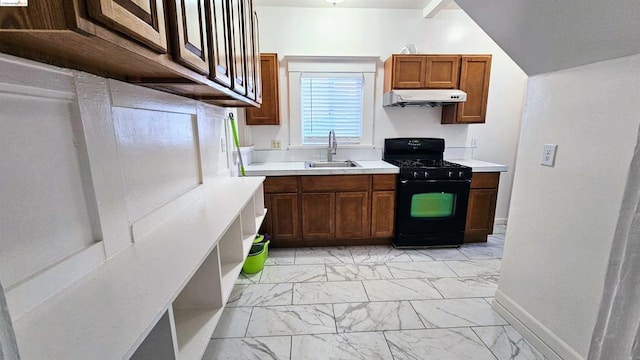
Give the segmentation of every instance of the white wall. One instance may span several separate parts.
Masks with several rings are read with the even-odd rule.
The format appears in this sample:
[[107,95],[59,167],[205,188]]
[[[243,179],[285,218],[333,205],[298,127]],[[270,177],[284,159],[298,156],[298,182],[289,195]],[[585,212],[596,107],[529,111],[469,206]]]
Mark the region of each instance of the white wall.
[[84,73],[55,67],[0,54],[0,201],[0,277],[9,311],[13,321],[96,267],[132,243],[131,225],[216,176],[229,176],[229,156],[224,109],[185,98]]
[[[257,7],[260,24],[261,52],[276,52],[280,58],[287,55],[358,56],[375,56],[380,58],[374,117],[374,140],[377,148],[382,149],[384,138],[404,136],[444,137],[448,147],[469,147],[471,137],[479,137],[478,147],[475,151],[475,158],[509,165],[510,173],[502,174],[496,217],[504,219],[507,215],[522,105],[527,77],[516,64],[461,10],[443,10],[435,18],[423,19],[421,10],[319,8]],[[381,104],[383,76],[382,62],[393,53],[398,53],[406,43],[415,43],[420,53],[467,54],[492,54],[493,58],[486,124],[466,125],[440,125],[441,108],[383,108]],[[249,131],[244,131],[245,139],[258,149],[269,149],[272,139],[280,140],[283,148],[287,147],[289,139],[288,123],[287,82],[285,65],[281,63],[280,72],[281,126],[252,126]]]
[[[565,359],[579,359],[587,356],[601,300],[609,257],[640,124],[638,113],[640,98],[640,85],[636,75],[640,73],[640,56],[636,55],[530,78],[523,118],[504,257],[496,301]],[[555,167],[545,167],[538,164],[544,143],[559,144]]]

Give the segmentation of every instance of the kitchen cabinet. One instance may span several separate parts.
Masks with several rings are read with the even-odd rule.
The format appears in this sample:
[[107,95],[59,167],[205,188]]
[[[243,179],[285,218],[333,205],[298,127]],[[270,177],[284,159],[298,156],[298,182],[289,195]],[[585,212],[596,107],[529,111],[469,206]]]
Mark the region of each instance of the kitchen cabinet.
[[175,0],[32,0],[27,7],[0,7],[0,52],[86,72],[196,99],[220,106],[242,107],[258,105],[256,90],[259,73],[255,71],[256,55],[259,50],[257,29],[252,26],[257,20],[251,0],[196,0],[187,2]]
[[302,234],[305,241],[311,243],[315,240],[330,239],[334,238],[335,232],[335,201],[336,193],[304,193],[301,195],[302,203],[301,209],[302,229]]
[[335,216],[336,228],[335,237],[340,239],[359,238],[364,238],[369,237],[370,232],[369,199],[369,191],[360,191],[358,192],[337,192],[335,195],[336,206],[335,207]]
[[268,210],[267,215],[263,223],[262,233],[270,233],[275,244],[279,242],[283,245],[295,244],[300,241],[300,222],[299,218],[300,214],[298,188],[299,190],[298,177],[294,176],[285,176],[281,177],[269,177],[264,181],[265,206]]
[[395,216],[396,187],[397,175],[373,175],[372,184],[372,198],[371,202],[372,206],[371,213],[371,236],[375,238],[390,238],[394,236]]
[[139,41],[157,51],[163,53],[167,51],[167,45],[163,4],[163,0],[87,0],[87,6],[90,17],[107,26]]
[[260,108],[247,108],[246,125],[280,125],[279,108],[279,85],[278,81],[279,67],[277,54],[260,54],[260,64],[262,84],[262,104]]
[[495,172],[489,173],[473,173],[467,211],[464,242],[466,243],[473,242],[487,242],[487,235],[492,234],[493,230],[500,173]]
[[460,70],[460,55],[393,55],[385,61],[384,93],[395,89],[454,89],[458,87],[458,81]]
[[[262,63],[260,54],[259,41],[259,23],[257,14],[254,10],[252,15],[253,25],[253,55],[255,70],[255,90],[256,94],[255,101],[259,104],[263,104],[263,92],[262,69]],[[277,62],[277,54],[276,56],[276,64]]]
[[229,12],[229,4],[227,0],[206,1],[207,9],[209,31],[209,38],[210,60],[211,68],[209,77],[216,82],[227,87],[231,87],[232,68],[231,63],[231,56],[229,44],[229,40],[231,35],[229,19],[227,15]]
[[473,56],[462,56],[459,89],[467,93],[467,100],[461,103],[443,106],[442,119],[442,124],[458,124],[481,123],[485,123],[488,94],[491,63],[491,55],[475,55]]
[[271,234],[273,247],[390,244],[394,229],[396,175],[370,175],[274,176],[266,179],[264,188],[265,194],[265,205],[269,211],[262,230]]
[[188,1],[174,0],[169,2],[169,10],[172,27],[171,26],[172,33],[178,35],[173,38],[174,42],[173,46],[174,56],[179,63],[203,74],[208,75],[210,70],[209,61],[207,24],[205,17],[206,10],[204,0]]

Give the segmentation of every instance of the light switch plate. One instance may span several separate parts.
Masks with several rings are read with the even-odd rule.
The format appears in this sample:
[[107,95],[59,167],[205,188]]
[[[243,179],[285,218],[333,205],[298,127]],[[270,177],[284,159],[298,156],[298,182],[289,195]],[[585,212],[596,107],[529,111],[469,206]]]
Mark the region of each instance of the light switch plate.
[[541,159],[540,164],[546,166],[553,167],[555,162],[557,147],[559,147],[555,144],[544,144],[543,147],[543,153]]

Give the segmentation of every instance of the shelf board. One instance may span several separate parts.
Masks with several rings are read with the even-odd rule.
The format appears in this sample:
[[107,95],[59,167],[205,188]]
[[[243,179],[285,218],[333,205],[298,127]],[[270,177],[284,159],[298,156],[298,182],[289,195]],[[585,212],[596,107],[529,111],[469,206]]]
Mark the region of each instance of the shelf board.
[[243,262],[238,263],[230,263],[222,264],[221,268],[222,274],[221,284],[222,292],[222,299],[224,304],[226,304],[237,279],[242,269]]
[[188,360],[201,358],[204,353],[223,311],[223,307],[212,309],[173,309],[177,340],[178,342],[178,359],[183,359]]

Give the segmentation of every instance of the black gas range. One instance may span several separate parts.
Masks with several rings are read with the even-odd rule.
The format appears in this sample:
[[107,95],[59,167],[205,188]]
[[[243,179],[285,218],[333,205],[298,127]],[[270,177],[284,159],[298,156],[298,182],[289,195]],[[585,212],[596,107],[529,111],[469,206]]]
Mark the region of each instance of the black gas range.
[[472,168],[443,160],[445,145],[444,139],[436,138],[391,138],[385,140],[383,160],[400,168],[397,187],[394,247],[456,247],[463,243]]

